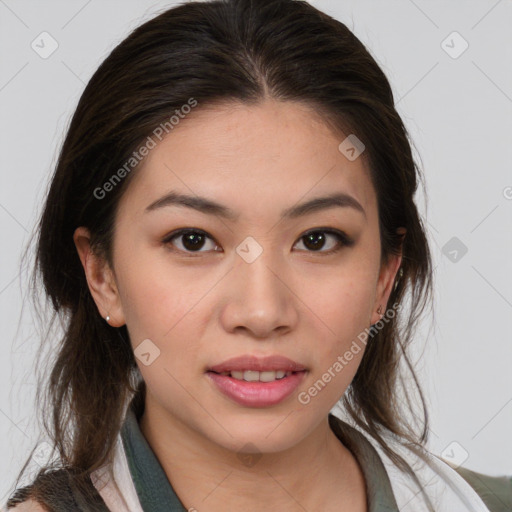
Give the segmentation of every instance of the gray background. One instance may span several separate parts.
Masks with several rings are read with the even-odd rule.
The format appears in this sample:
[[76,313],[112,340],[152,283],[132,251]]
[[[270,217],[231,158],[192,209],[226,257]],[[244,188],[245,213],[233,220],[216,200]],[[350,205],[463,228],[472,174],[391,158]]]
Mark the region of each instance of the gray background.
[[[418,160],[426,175],[426,195],[420,188],[417,197],[428,230],[434,256],[436,301],[435,321],[425,318],[415,342],[418,372],[429,402],[432,425],[429,449],[471,469],[494,475],[512,474],[512,348],[510,328],[512,301],[512,73],[512,1],[357,0],[345,1],[315,0],[311,3],[345,23],[365,43],[391,81],[399,110],[412,137]],[[138,25],[176,2],[74,0],[52,1],[0,0],[0,140],[1,148],[0,227],[1,231],[0,306],[2,341],[0,403],[0,498],[1,502],[29,449],[41,441],[33,416],[33,400],[36,389],[33,360],[40,338],[27,300],[27,270],[20,271],[20,254],[34,229],[50,173],[71,114],[86,82],[111,49]],[[44,60],[30,45],[41,44],[41,32],[47,31],[58,44],[57,50]],[[50,48],[50,39],[45,39],[44,48]]]

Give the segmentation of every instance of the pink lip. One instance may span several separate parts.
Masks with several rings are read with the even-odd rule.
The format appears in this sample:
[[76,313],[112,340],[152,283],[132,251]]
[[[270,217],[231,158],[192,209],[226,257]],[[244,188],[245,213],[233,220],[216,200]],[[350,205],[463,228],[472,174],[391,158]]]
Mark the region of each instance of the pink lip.
[[219,364],[210,367],[206,370],[218,373],[229,371],[240,371],[244,370],[263,371],[275,371],[279,370],[297,372],[301,372],[307,369],[304,366],[283,356],[277,355],[269,356],[261,358],[249,355],[242,356],[229,359]]
[[[221,392],[226,396],[238,404],[249,407],[268,407],[279,403],[292,394],[306,375],[307,371],[299,371],[281,379],[270,382],[250,382],[238,380],[231,377],[222,375],[210,371],[206,374]],[[244,369],[250,369],[246,365]]]

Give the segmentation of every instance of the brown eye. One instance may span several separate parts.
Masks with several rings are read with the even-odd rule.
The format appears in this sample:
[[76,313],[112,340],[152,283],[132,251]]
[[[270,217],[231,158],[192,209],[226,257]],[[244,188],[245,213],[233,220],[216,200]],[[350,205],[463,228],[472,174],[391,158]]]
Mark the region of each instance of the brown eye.
[[[189,230],[180,230],[171,234],[162,241],[165,245],[169,244],[177,246],[177,250],[184,252],[209,252],[207,251],[201,251],[208,239],[212,241],[214,240],[203,231],[187,229]],[[214,249],[218,246],[213,242]],[[174,243],[175,239],[177,243]]]
[[[317,229],[307,233],[300,238],[300,240],[309,252],[317,252],[322,254],[322,255],[334,253],[338,251],[344,246],[349,246],[353,245],[353,240],[349,238],[346,234],[340,231],[329,229]],[[329,237],[334,238],[336,243],[329,243]],[[327,243],[328,249],[326,250],[322,250],[326,245]]]

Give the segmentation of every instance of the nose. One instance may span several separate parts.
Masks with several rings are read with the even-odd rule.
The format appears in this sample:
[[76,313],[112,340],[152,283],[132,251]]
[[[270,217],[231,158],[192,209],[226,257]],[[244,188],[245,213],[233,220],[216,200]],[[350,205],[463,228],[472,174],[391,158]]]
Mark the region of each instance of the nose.
[[267,255],[271,251],[264,251],[257,259],[249,263],[241,258],[236,262],[235,267],[230,273],[229,281],[226,288],[228,296],[221,315],[221,321],[225,330],[229,332],[244,331],[254,338],[266,339],[281,335],[295,328],[298,320],[298,302],[297,293],[294,289],[294,280],[290,274]]

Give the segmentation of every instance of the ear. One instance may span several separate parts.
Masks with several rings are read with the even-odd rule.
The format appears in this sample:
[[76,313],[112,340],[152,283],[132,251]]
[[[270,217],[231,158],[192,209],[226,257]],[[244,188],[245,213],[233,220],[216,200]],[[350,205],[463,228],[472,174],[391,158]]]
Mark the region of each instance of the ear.
[[[379,275],[376,292],[375,301],[370,321],[370,324],[374,324],[379,321],[384,314],[387,308],[387,303],[394,286],[396,276],[402,261],[402,251],[400,250],[400,255],[390,255],[388,259],[387,263],[382,263]],[[402,235],[402,245],[406,230],[405,228],[398,228],[396,232]],[[381,313],[376,313],[380,305],[381,307]]]
[[84,227],[78,227],[75,231],[73,237],[74,242],[84,269],[89,289],[98,309],[100,315],[105,319],[108,315],[110,318],[108,324],[114,327],[119,327],[125,324],[124,316],[117,286],[115,280],[114,274],[105,259],[100,257],[93,252],[90,245],[90,234],[88,229]]

